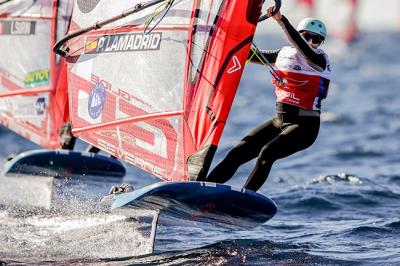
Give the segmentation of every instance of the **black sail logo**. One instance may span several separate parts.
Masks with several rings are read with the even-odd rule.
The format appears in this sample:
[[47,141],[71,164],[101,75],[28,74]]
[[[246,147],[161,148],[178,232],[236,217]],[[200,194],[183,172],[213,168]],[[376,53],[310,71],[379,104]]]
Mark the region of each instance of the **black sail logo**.
[[77,0],[77,4],[80,11],[85,14],[90,12],[97,6],[100,1],[101,0]]

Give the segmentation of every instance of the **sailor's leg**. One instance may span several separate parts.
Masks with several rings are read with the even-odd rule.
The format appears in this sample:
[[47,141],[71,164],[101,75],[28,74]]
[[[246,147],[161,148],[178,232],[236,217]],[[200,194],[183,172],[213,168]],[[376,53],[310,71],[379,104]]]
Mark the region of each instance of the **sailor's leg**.
[[239,144],[229,151],[225,158],[215,167],[207,177],[206,181],[210,182],[221,183],[227,182],[235,173],[240,166],[245,163],[257,157],[260,151],[264,145],[280,133],[280,125],[276,118],[273,118],[254,129],[245,137],[241,140]]
[[64,138],[61,144],[61,148],[67,150],[71,150],[71,152],[74,148],[76,141],[76,137],[75,137],[71,135],[68,139],[68,137]]
[[272,166],[275,161],[305,149],[312,145],[318,136],[319,128],[319,117],[299,117],[299,124],[291,124],[283,129],[282,133],[265,145],[261,150],[255,167],[245,183],[244,188],[256,191],[264,184],[270,172]]
[[77,138],[73,136],[72,133],[71,123],[70,122],[66,122],[68,123],[63,124],[58,133],[60,140],[61,148],[67,150],[73,150],[75,145],[76,139]]

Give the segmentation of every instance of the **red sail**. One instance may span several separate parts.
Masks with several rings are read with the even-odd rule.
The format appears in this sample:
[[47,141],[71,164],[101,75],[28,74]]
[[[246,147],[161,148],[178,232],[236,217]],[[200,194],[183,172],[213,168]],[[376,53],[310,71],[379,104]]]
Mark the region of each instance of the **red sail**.
[[[139,167],[165,180],[178,181],[198,180],[206,175],[224,128],[243,70],[255,31],[263,0],[239,0],[183,0],[174,2],[170,8],[161,5],[158,9],[164,11],[158,14],[155,7],[148,8],[107,25],[100,29],[91,31],[72,39],[67,43],[68,51],[68,76],[71,114],[73,133],[82,139],[119,158]],[[96,23],[118,15],[142,2],[137,0],[123,1],[101,0],[103,1],[89,1],[84,5],[82,1],[76,1],[72,21],[71,32],[88,27]],[[154,21],[145,26],[152,16]]]
[[28,139],[44,147],[51,148],[59,148],[60,144],[57,133],[62,124],[68,119],[67,102],[66,67],[65,61],[53,53],[51,49],[57,40],[64,35],[68,26],[72,9],[72,1],[20,1],[16,0],[5,3],[0,6],[0,123]]

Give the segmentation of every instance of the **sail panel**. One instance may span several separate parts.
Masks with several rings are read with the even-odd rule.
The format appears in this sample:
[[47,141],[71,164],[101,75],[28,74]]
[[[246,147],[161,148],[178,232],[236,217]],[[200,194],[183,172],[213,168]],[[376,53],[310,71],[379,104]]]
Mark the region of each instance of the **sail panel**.
[[[2,29],[1,36],[0,48],[2,52],[0,70],[2,76],[1,91],[14,90],[29,88],[41,87],[50,85],[50,44],[48,36],[51,36],[51,20],[44,20],[40,21],[28,19],[1,19],[0,24]],[[15,53],[11,52],[10,49],[15,49]],[[9,84],[6,89],[4,84]]]
[[19,134],[44,147],[53,148],[60,147],[57,131],[63,122],[66,104],[66,85],[62,86],[63,91],[57,90],[59,84],[62,65],[60,57],[54,55],[51,49],[56,40],[56,36],[60,37],[66,32],[72,11],[72,1],[47,1],[43,0],[37,1],[21,1],[15,0],[0,6],[0,107],[0,123]]
[[1,5],[0,8],[0,13],[2,17],[26,17],[47,18],[51,18],[53,13],[53,5],[52,1],[46,0],[13,0],[8,2]]
[[[219,0],[175,0],[166,13],[157,13],[168,1],[113,22],[103,27],[78,36],[68,41],[68,76],[70,105],[73,130],[80,138],[115,156],[135,165],[165,180],[176,181],[184,181],[200,179],[205,173],[215,151],[236,92],[254,33],[262,1]],[[142,2],[137,0],[124,1],[96,0],[97,1],[76,2],[70,32],[91,26],[98,21],[106,20]],[[153,16],[154,20],[147,26],[143,24]]]
[[208,171],[222,133],[243,72],[260,13],[263,1],[224,1],[219,10],[218,18],[214,22],[211,36],[205,49],[200,72],[194,85],[188,87],[190,97],[187,101],[186,108],[188,129],[192,134],[196,152],[187,150],[185,155],[187,159],[188,169],[192,169],[187,174],[189,180],[204,180]]

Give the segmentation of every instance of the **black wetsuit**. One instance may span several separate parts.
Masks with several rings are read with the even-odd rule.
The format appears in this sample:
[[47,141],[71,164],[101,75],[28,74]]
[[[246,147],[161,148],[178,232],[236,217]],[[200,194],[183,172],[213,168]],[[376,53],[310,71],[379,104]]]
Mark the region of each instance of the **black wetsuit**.
[[[256,165],[246,182],[244,188],[256,191],[260,188],[267,179],[273,163],[277,160],[288,156],[294,153],[305,149],[312,145],[316,139],[318,135],[320,124],[319,111],[302,112],[305,110],[292,105],[281,103],[276,103],[276,114],[271,120],[267,121],[251,131],[248,135],[241,140],[239,144],[230,151],[220,164],[215,167],[205,181],[223,183],[230,179],[241,165],[253,159],[258,157]],[[299,34],[283,15],[282,19],[279,23],[292,44],[306,59],[313,68],[319,71],[323,71],[327,66],[327,62],[325,56],[314,51]],[[262,51],[263,55],[273,64],[276,60],[280,50]],[[257,59],[252,60],[253,62],[260,63]]]
[[[74,150],[75,145],[76,141],[76,137],[72,136],[72,131],[71,122],[67,122],[63,124],[58,133],[60,141],[61,147],[62,149],[67,150]],[[86,148],[85,152],[93,153],[97,153],[96,154],[100,152],[100,149],[92,145],[90,145]],[[114,156],[111,157],[115,158]]]

